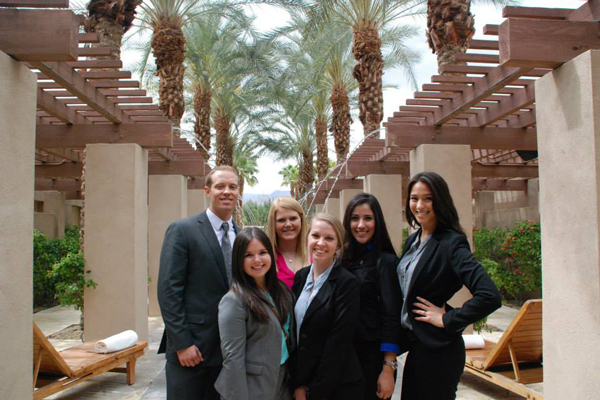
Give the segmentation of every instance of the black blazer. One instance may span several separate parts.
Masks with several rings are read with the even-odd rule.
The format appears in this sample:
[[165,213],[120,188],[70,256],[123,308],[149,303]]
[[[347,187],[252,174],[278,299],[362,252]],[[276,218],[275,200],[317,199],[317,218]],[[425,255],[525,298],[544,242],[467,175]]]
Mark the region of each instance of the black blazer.
[[[432,235],[414,271],[407,296],[409,318],[413,328],[413,332],[422,343],[431,348],[440,347],[450,343],[454,339],[469,325],[485,317],[501,306],[501,296],[496,287],[481,265],[474,257],[470,249],[466,236],[452,231],[437,229]],[[417,296],[424,298],[439,307],[446,303],[446,311],[443,317],[444,328],[439,328],[429,323],[414,320],[417,315],[412,312]],[[464,284],[474,296],[459,308],[453,309],[447,302]],[[398,307],[396,309],[398,326],[400,322],[400,311],[402,307],[402,296],[397,285],[395,289]],[[407,238],[403,252],[403,256],[421,233],[420,230]],[[407,337],[404,329],[399,329],[403,351],[407,350]]]
[[372,341],[380,341],[384,343],[391,343],[393,339],[385,328],[391,325],[386,319],[393,317],[388,311],[387,306],[393,303],[394,299],[386,288],[390,284],[390,280],[397,280],[396,269],[399,259],[394,253],[377,253],[374,249],[364,252],[360,252],[347,264],[342,265],[359,279],[360,285],[360,314],[358,328],[355,338],[357,342]]
[[[361,368],[353,344],[353,340],[357,326],[360,304],[358,278],[338,265],[334,265],[329,277],[310,304],[302,323],[296,349],[290,360],[291,379],[291,389],[304,385],[308,387],[310,399],[325,399],[331,396],[342,384],[359,381],[362,376]],[[305,267],[296,273],[292,290],[298,299],[306,282],[310,267]]]
[[[178,362],[177,351],[195,344],[202,354],[204,361],[199,365],[208,367],[221,365],[222,361],[218,323],[218,304],[229,289],[223,256],[219,242],[205,212],[197,215],[171,223],[166,231],[161,252],[158,282],[158,300],[165,325],[165,329],[158,353],[166,352],[166,359],[172,362]],[[234,230],[238,232],[238,227],[234,225]]]

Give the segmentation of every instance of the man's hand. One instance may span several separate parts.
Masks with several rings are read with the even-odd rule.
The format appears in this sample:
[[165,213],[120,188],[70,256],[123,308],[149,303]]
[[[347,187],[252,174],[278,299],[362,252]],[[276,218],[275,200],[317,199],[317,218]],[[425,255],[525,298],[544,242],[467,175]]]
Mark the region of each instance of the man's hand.
[[297,388],[296,388],[294,392],[294,396],[295,400],[307,400],[307,394],[308,394],[306,386],[301,386]]
[[198,348],[194,345],[190,346],[190,347],[177,351],[177,354],[180,364],[185,367],[193,367],[199,364],[204,361],[201,353]]
[[390,399],[393,394],[395,386],[394,372],[390,366],[384,366],[379,376],[377,383],[377,396],[381,399]]

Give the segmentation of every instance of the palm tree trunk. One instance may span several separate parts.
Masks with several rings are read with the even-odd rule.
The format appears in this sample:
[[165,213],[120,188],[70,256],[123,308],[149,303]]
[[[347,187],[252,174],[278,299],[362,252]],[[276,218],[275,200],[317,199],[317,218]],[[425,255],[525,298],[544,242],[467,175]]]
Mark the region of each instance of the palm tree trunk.
[[243,175],[239,175],[239,200],[236,201],[236,205],[233,216],[235,222],[240,228],[244,228],[243,217],[243,196],[245,183],[245,179]]
[[311,152],[307,149],[302,151],[302,158],[301,162],[299,166],[299,181],[297,191],[300,198],[304,197],[312,187],[314,181],[313,162],[313,156]]
[[218,112],[215,116],[216,144],[216,165],[226,165],[233,166],[233,145],[230,133],[230,129],[231,123],[229,117],[223,114]]
[[354,78],[359,82],[359,118],[363,126],[365,136],[377,130],[372,137],[378,138],[380,125],[383,117],[383,108],[382,79],[384,63],[381,51],[381,41],[377,29],[368,26],[361,28],[355,28],[353,38],[353,54],[358,63],[354,68]]
[[94,31],[97,32],[100,40],[98,44],[94,45],[94,47],[109,47],[111,54],[108,56],[99,56],[95,58],[101,60],[103,59],[120,60],[122,39],[124,34],[123,30],[123,26],[107,19],[102,19],[95,25]]
[[156,61],[157,70],[156,74],[160,77],[159,86],[159,106],[167,118],[172,122],[175,127],[179,127],[185,108],[183,95],[184,91],[183,83],[185,70],[183,63],[185,59],[185,47],[186,41],[182,30],[178,27],[170,25],[165,22],[159,22],[154,28],[151,44]]
[[319,181],[320,181],[326,178],[328,167],[328,158],[327,135],[327,122],[325,118],[321,117],[317,117],[315,121],[316,142],[317,146],[317,173]]
[[346,158],[349,150],[350,128],[352,121],[350,114],[349,100],[346,88],[341,84],[335,84],[333,87],[330,99],[333,111],[331,130],[333,134],[337,160],[338,164],[342,163]]
[[208,151],[210,150],[211,140],[210,124],[211,104],[212,93],[211,93],[210,88],[205,88],[204,85],[197,84],[195,88],[194,97],[194,108],[196,119],[194,129],[196,135],[201,145],[198,150],[205,159],[209,159]]
[[428,0],[427,19],[428,42],[431,49],[437,55],[439,72],[442,73],[441,69],[443,65],[458,65],[466,63],[456,61],[456,54],[465,53],[467,49],[467,43],[475,33],[473,16],[470,11],[470,0]]

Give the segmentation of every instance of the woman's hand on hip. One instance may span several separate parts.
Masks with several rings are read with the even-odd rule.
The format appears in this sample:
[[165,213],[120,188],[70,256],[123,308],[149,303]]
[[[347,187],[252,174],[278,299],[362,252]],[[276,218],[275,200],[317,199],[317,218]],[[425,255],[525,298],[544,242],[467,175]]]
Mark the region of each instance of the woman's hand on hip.
[[307,400],[307,395],[308,391],[306,386],[301,386],[297,388],[296,388],[294,392],[294,398],[297,400]]
[[444,327],[443,316],[446,312],[444,303],[442,307],[438,307],[432,303],[425,299],[417,296],[418,301],[412,304],[417,308],[412,310],[416,315],[415,320],[429,323],[437,327],[442,328]]

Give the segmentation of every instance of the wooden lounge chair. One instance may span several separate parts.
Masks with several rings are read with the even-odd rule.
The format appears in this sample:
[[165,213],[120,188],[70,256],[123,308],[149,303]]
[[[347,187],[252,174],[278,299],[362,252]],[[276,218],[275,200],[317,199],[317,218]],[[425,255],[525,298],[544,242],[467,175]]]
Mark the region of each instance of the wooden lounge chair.
[[524,384],[543,382],[542,350],[542,299],[526,301],[498,342],[494,343],[486,340],[484,349],[466,350],[466,356],[465,371],[480,377],[523,397],[534,400],[543,400],[542,394],[526,386]]
[[[147,342],[138,342],[130,348],[109,354],[99,354],[94,352],[94,342],[89,342],[58,352],[48,340],[34,322],[33,327],[34,348],[33,367],[33,400],[43,399],[53,394],[66,389],[100,374],[109,371],[126,373],[127,383],[131,386],[135,381],[135,367],[137,359],[143,355],[147,348]],[[126,368],[119,367],[126,363]]]

